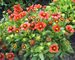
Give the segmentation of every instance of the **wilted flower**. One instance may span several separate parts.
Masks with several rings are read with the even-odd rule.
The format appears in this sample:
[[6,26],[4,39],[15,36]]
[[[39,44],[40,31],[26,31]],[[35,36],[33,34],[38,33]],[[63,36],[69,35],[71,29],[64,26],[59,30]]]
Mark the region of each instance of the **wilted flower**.
[[33,46],[35,45],[35,40],[30,40],[30,45]]
[[21,48],[24,49],[26,48],[26,45],[23,43],[22,42]]
[[2,48],[3,50],[7,50],[7,46],[4,44],[3,43]]
[[31,22],[30,24],[30,28],[31,30],[35,30],[36,28],[35,29],[36,22]]

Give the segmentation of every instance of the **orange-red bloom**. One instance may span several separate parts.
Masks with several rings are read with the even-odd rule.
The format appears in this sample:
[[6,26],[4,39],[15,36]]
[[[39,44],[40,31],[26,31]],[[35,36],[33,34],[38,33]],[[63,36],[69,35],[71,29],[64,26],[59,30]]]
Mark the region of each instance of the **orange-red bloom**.
[[42,7],[43,6],[39,4],[35,4],[34,7],[35,10],[37,8],[38,9]]
[[49,49],[49,52],[54,53],[55,53],[59,52],[59,48],[57,44],[52,44]]
[[7,11],[8,14],[11,14],[12,12],[9,8]]
[[14,14],[14,19],[13,17],[14,21],[18,21],[20,18],[19,14]]
[[0,53],[0,60],[4,60],[4,54],[2,53]]
[[59,20],[58,19],[62,16],[58,13],[54,13],[53,15],[52,13],[52,18],[55,19]]
[[9,33],[13,32],[14,31],[14,27],[13,26],[9,26],[7,29]]
[[9,60],[14,60],[15,55],[13,55],[15,54],[11,52],[6,54],[6,58]]
[[30,5],[32,6],[26,8],[26,9],[29,13],[31,10],[34,10],[34,5]]
[[20,13],[19,16],[20,18],[24,18],[22,17],[26,16],[26,11],[24,11]]
[[14,5],[14,11],[19,13],[20,12],[24,11],[23,10],[20,5],[21,4],[16,4],[18,5]]
[[40,31],[44,30],[45,26],[46,28],[46,23],[42,22],[38,22],[35,26],[36,29]]
[[48,19],[49,18],[49,14],[47,12],[41,11],[40,10],[39,16],[44,19]]
[[75,0],[73,0],[71,1],[75,3]]
[[10,20],[12,20],[14,16],[14,14],[11,14],[9,17]]
[[73,34],[74,30],[71,25],[67,25],[66,28],[66,29],[68,32],[72,32]]
[[53,32],[60,32],[60,26],[58,25],[55,25],[51,28],[55,31]]
[[22,29],[20,30],[27,30],[29,28],[30,24],[27,22],[23,23],[25,24],[21,24],[20,28]]
[[17,29],[15,26],[14,31],[14,32],[18,33],[20,31],[18,27]]

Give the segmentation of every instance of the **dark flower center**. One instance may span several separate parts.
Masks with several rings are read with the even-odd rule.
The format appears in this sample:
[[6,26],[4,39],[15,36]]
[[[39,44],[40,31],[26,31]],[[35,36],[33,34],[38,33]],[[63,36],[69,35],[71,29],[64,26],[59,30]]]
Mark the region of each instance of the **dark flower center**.
[[56,51],[56,46],[54,46],[53,45],[52,50]]
[[25,28],[28,26],[25,24],[22,26]]

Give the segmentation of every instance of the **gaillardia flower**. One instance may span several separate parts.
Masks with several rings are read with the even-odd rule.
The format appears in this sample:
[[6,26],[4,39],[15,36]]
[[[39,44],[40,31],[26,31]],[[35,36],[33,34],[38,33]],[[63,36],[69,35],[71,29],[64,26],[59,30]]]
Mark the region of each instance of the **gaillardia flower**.
[[55,31],[53,32],[60,32],[60,26],[58,25],[55,25],[51,28]]
[[52,13],[52,18],[55,19],[59,20],[58,19],[62,16],[58,13],[54,13],[53,15]]
[[13,54],[15,53],[9,52],[11,53],[6,53],[6,58],[9,60],[14,60],[15,55]]
[[12,33],[14,31],[14,27],[13,26],[9,26],[7,29],[9,33]]
[[57,44],[52,44],[49,49],[49,52],[54,53],[55,53],[59,52],[59,48]]
[[21,4],[16,4],[18,5],[14,5],[13,9],[14,7],[14,12],[18,12],[18,13],[23,11],[23,10],[20,5]]
[[2,53],[0,53],[0,60],[4,60],[4,54]]
[[44,19],[48,19],[49,18],[49,14],[47,12],[41,11],[40,10],[39,16]]
[[27,30],[29,28],[30,24],[31,23],[25,22],[23,25],[22,23],[20,27],[21,29],[22,30]]
[[20,13],[19,16],[20,18],[24,18],[22,17],[26,16],[26,11],[24,11]]
[[74,30],[71,25],[67,25],[66,28],[66,29],[68,32],[72,32],[73,34]]
[[42,22],[38,22],[35,26],[36,29],[40,31],[44,30],[45,26],[46,28],[46,23]]

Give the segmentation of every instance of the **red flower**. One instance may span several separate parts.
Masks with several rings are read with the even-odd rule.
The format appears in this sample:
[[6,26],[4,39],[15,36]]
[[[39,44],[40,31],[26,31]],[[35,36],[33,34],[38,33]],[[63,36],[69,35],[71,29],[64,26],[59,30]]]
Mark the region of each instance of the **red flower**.
[[14,16],[14,14],[11,14],[9,17],[10,20],[12,20]]
[[19,14],[14,14],[14,19],[13,17],[14,21],[18,21],[20,18]]
[[4,60],[4,54],[2,53],[0,53],[0,60]]
[[32,6],[26,8],[29,13],[31,10],[34,10],[34,5],[30,5]]
[[44,30],[45,26],[46,28],[46,23],[42,22],[38,22],[35,26],[36,29],[40,31]]
[[38,9],[42,7],[40,4],[35,4],[34,7],[36,9]]
[[41,18],[48,19],[49,18],[49,14],[47,12],[41,11],[40,11],[39,15]]
[[20,13],[19,16],[21,18],[25,16],[26,16],[26,11],[24,11]]
[[66,29],[68,32],[72,32],[73,34],[74,30],[71,25],[67,25],[66,28]]
[[75,31],[74,29],[73,29],[69,32],[74,33]]
[[35,22],[31,22],[30,27],[31,30],[35,30],[36,28],[35,27],[36,23]]
[[20,26],[22,30],[27,30],[29,28],[30,24],[27,22],[26,22]]
[[7,29],[9,33],[13,32],[14,31],[14,27],[13,26],[9,26]]
[[57,44],[52,44],[49,49],[49,52],[53,53],[57,53],[59,50],[59,48]]
[[15,54],[11,52],[6,54],[6,58],[9,60],[14,60],[15,55],[13,55]]
[[55,25],[51,28],[53,28],[54,32],[60,32],[60,26],[59,25]]
[[14,11],[19,13],[20,12],[24,11],[23,10],[20,5],[21,4],[16,4],[18,5],[14,5]]
[[54,13],[56,14],[52,14],[52,18],[57,19],[58,19],[62,16],[58,13]]
[[46,7],[46,5],[42,6],[43,9],[47,8]]
[[71,1],[75,3],[75,0],[73,0]]
[[12,12],[9,8],[7,11],[8,14],[11,14]]
[[14,32],[18,33],[20,31],[19,28],[14,28]]

